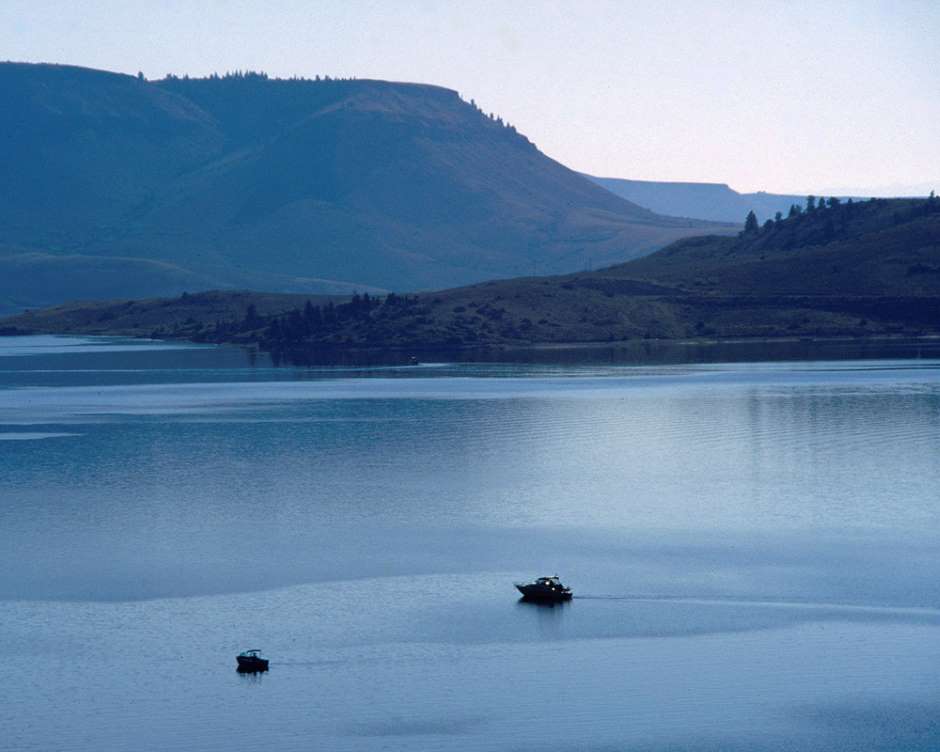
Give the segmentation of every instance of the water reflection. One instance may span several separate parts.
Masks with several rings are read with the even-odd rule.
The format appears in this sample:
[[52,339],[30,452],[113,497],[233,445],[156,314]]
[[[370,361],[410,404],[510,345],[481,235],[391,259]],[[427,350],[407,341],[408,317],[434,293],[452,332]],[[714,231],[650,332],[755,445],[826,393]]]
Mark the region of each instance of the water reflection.
[[517,605],[534,608],[538,610],[560,611],[567,608],[571,605],[570,601],[555,602],[531,600],[521,596],[517,601]]
[[[571,606],[571,601],[555,602],[534,601],[521,598],[516,603],[516,608],[521,613],[530,617],[529,622],[533,616],[535,624],[540,639],[555,641],[562,639],[565,635],[563,628],[566,613]],[[556,646],[551,650],[558,650]]]
[[824,340],[802,339],[719,341],[634,341],[601,346],[590,344],[568,344],[521,347],[499,347],[464,349],[437,348],[400,350],[349,350],[325,348],[271,352],[270,361],[276,366],[339,366],[362,367],[386,365],[409,366],[416,362],[495,363],[517,363],[557,365],[658,365],[817,360],[836,360],[882,358],[922,359],[940,357],[940,339],[899,338],[895,339],[832,339]]

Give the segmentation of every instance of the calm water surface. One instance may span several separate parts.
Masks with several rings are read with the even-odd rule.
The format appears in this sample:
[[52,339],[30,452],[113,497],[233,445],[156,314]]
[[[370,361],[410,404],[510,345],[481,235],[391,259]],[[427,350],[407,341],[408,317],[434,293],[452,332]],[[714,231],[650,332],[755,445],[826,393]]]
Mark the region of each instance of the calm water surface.
[[[889,350],[802,352],[812,359],[749,363],[725,352],[681,365],[682,354],[651,361],[541,355],[538,363],[428,363],[418,367],[279,367],[235,349],[98,339],[0,337],[0,638],[9,657],[0,688],[1,750],[795,750],[937,750],[940,738],[940,348],[925,345]],[[557,571],[579,596],[565,607],[547,608],[518,603],[512,581]],[[234,654],[247,647],[263,647],[272,659],[270,673],[252,677],[235,674]]]

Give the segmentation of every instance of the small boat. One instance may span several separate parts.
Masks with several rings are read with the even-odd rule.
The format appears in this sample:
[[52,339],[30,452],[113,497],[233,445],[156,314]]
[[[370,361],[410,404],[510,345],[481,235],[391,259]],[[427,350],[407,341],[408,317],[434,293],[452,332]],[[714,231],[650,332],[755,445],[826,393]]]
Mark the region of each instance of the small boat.
[[416,366],[420,364],[418,359],[416,356],[412,355],[409,359],[409,363],[408,364],[412,366]]
[[557,603],[571,600],[573,596],[571,590],[563,585],[557,575],[549,577],[541,577],[530,583],[521,584],[515,582],[515,587],[519,590],[524,600],[548,603]]
[[240,653],[237,657],[238,671],[248,673],[268,671],[269,660],[261,656],[261,651],[257,649],[251,649]]

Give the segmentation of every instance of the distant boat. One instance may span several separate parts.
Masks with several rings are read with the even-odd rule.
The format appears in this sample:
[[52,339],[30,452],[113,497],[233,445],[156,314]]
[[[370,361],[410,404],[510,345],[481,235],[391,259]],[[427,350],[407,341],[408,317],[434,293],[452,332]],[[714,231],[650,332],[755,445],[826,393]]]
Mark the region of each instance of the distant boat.
[[409,361],[408,365],[415,366],[419,365],[419,361],[417,357],[413,355],[409,357]]
[[556,603],[570,601],[573,596],[571,590],[563,585],[557,575],[549,577],[541,577],[530,583],[523,584],[515,583],[516,587],[522,595],[523,599],[537,602]]
[[246,673],[262,672],[268,670],[269,660],[261,656],[261,651],[257,649],[251,649],[240,653],[237,657],[238,671]]

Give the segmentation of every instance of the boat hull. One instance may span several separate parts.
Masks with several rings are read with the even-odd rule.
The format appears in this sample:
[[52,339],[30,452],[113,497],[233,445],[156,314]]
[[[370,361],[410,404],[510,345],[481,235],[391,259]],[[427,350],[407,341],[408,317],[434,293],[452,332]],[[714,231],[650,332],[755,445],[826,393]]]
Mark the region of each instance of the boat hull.
[[245,673],[263,672],[268,670],[269,661],[267,659],[239,656],[237,655],[238,671]]
[[534,585],[522,585],[516,584],[515,586],[522,595],[523,600],[546,603],[558,603],[570,601],[572,597],[571,591],[566,589],[560,591]]

